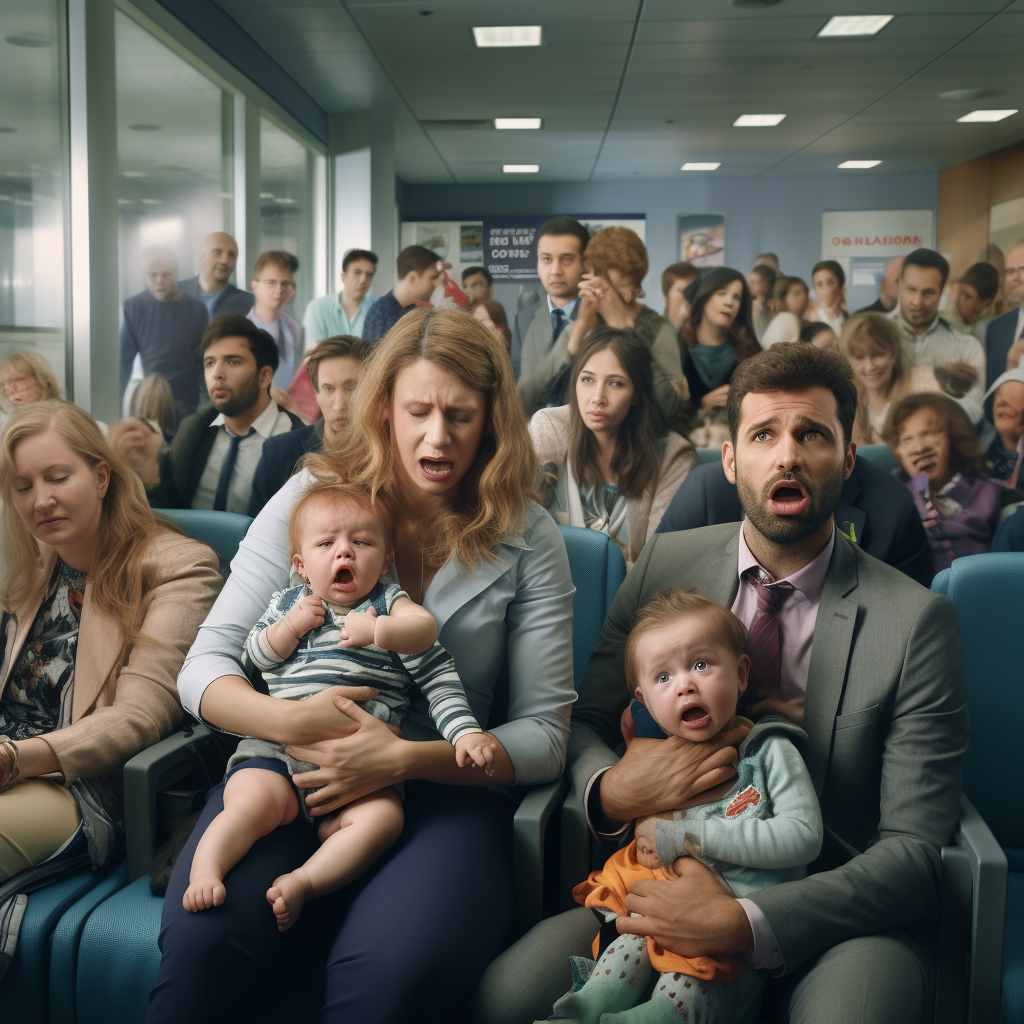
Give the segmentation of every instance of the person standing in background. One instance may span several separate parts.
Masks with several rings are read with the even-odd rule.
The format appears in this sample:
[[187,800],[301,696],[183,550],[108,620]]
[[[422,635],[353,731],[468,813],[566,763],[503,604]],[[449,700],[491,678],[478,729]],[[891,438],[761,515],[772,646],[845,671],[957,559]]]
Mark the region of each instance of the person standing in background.
[[296,291],[294,274],[298,269],[298,260],[290,253],[275,250],[263,253],[256,259],[251,286],[256,300],[247,318],[269,334],[278,346],[279,362],[273,378],[273,386],[287,390],[302,360],[305,336],[302,327],[284,311],[284,306],[294,298]]
[[942,314],[953,329],[978,339],[983,348],[985,344],[985,334],[992,319],[992,304],[999,293],[999,271],[989,263],[974,263],[957,282],[952,301]]
[[178,290],[202,301],[208,310],[208,320],[221,313],[234,313],[247,314],[254,304],[254,296],[230,283],[230,277],[234,273],[238,256],[238,244],[230,234],[218,231],[210,234],[205,239],[198,255],[200,273],[194,277],[178,282]]
[[361,336],[365,319],[374,301],[370,289],[377,269],[378,257],[374,252],[362,249],[349,249],[344,256],[341,276],[342,290],[313,300],[307,305],[303,318],[303,327],[307,338],[312,343],[338,335]]
[[493,277],[484,266],[472,266],[462,272],[462,289],[472,305],[493,300]]
[[898,302],[899,282],[902,270],[904,257],[899,256],[891,258],[885,266],[883,274],[880,280],[880,296],[874,303],[857,311],[858,312],[870,312],[889,313],[894,310]]
[[985,348],[987,371],[986,386],[991,387],[994,382],[1004,371],[1018,367],[1024,354],[1024,241],[1009,249],[1006,258],[1003,282],[1006,301],[1015,308],[991,321],[986,331]]
[[124,398],[136,356],[140,356],[144,375],[157,372],[166,377],[176,401],[194,412],[200,399],[199,346],[208,317],[202,302],[180,291],[177,285],[177,259],[171,250],[163,246],[152,246],[143,251],[141,259],[146,289],[125,300],[119,338],[119,399]]
[[775,313],[790,312],[803,321],[809,302],[809,291],[807,285],[801,278],[793,276],[781,276],[776,279],[771,295],[773,309]]
[[777,276],[781,276],[780,264],[778,256],[772,252],[767,252],[758,255],[754,261],[754,266],[763,265],[769,266],[774,271]]
[[667,266],[662,274],[662,291],[666,302],[663,317],[678,328],[682,326],[689,313],[689,306],[684,294],[688,286],[700,276],[699,270],[688,262],[680,262]]
[[363,339],[374,344],[380,341],[404,314],[412,310],[417,302],[429,302],[434,290],[444,277],[445,264],[435,252],[422,246],[414,245],[402,249],[397,258],[397,274],[399,279],[393,289],[374,302],[365,318],[362,335]]
[[548,300],[520,310],[512,322],[511,357],[527,416],[545,405],[551,384],[569,360],[564,351],[569,336],[566,332],[576,317],[579,304],[579,285],[584,273],[582,257],[590,236],[586,227],[572,217],[555,217],[542,225],[536,237],[537,273]]
[[771,298],[777,277],[776,272],[766,264],[757,264],[747,275],[747,282],[752,301],[752,319],[757,341],[761,340],[774,315],[771,306]]
[[845,286],[845,274],[841,265],[836,260],[826,260],[816,263],[812,270],[812,285],[817,300],[807,311],[805,315],[807,320],[815,320],[828,325],[837,338],[841,335],[843,326],[849,314],[846,309]]

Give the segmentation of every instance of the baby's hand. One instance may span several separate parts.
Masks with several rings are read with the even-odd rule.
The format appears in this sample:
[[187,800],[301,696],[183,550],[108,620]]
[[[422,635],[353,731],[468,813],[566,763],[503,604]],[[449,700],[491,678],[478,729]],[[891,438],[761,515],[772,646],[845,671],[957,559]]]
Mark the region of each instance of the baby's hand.
[[367,646],[373,644],[375,632],[377,614],[374,608],[370,607],[366,612],[349,612],[346,616],[344,626],[340,634],[341,639],[339,645],[345,648]]
[[662,867],[657,851],[655,832],[656,816],[648,816],[638,821],[635,827],[636,849],[637,859],[641,866],[653,870]]
[[308,593],[298,600],[284,617],[283,621],[297,641],[313,628],[323,625],[326,613],[321,600]]
[[478,767],[484,768],[488,775],[494,775],[495,752],[497,747],[497,742],[489,733],[480,732],[476,733],[464,734],[456,741],[455,748],[458,767],[466,767],[474,764]]

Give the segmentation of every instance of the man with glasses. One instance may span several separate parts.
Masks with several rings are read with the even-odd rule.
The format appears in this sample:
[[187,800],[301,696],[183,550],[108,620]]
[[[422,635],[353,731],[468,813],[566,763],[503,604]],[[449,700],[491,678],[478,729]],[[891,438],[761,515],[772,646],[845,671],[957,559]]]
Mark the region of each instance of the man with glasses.
[[1003,285],[1007,302],[1019,307],[991,321],[988,326],[985,339],[987,374],[986,390],[1004,371],[1018,368],[1024,355],[1024,240],[1010,249],[1006,258]]
[[119,396],[123,401],[137,355],[141,362],[142,374],[160,373],[167,379],[176,402],[194,411],[199,403],[200,392],[199,345],[209,317],[202,301],[181,292],[177,285],[177,258],[166,246],[152,246],[143,251],[141,260],[146,288],[125,300],[119,337]]
[[246,317],[270,335],[278,346],[279,362],[273,378],[273,386],[287,390],[301,362],[304,348],[304,330],[293,318],[283,311],[283,307],[294,299],[296,288],[294,274],[298,268],[298,260],[292,254],[282,251],[269,251],[260,255],[255,262],[251,287],[256,301]]

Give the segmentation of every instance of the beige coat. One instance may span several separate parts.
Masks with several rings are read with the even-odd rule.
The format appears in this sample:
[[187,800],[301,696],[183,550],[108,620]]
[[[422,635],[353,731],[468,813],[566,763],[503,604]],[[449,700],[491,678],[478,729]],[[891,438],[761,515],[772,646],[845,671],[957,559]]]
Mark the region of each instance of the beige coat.
[[[119,623],[93,604],[90,586],[86,587],[77,644],[71,725],[45,735],[60,763],[65,785],[79,778],[99,777],[122,767],[131,757],[172,733],[182,716],[176,685],[177,676],[186,655],[222,584],[217,557],[207,546],[167,530],[158,534],[151,543],[147,567],[154,584],[144,596],[141,631],[161,641],[124,650]],[[45,596],[57,555],[53,549],[43,547],[43,566],[39,586],[14,612],[17,622],[9,629],[0,678],[1,696]]]
[[[635,562],[647,541],[655,532],[671,500],[689,472],[696,464],[696,453],[692,444],[679,434],[670,431],[666,436],[666,445],[657,481],[638,499],[627,499],[627,517],[629,525],[629,550],[625,554],[628,568]],[[540,409],[530,420],[529,428],[540,466],[554,464],[559,473],[565,472],[570,433],[570,411],[568,406]]]

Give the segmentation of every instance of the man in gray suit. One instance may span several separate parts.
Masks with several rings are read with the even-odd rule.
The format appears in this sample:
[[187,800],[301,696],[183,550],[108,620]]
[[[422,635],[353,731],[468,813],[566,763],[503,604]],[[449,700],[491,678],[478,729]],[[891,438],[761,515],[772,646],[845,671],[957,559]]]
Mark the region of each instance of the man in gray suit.
[[517,376],[520,394],[528,417],[545,405],[554,384],[573,362],[567,350],[572,323],[576,318],[579,305],[579,284],[584,272],[582,256],[589,239],[588,230],[572,217],[556,217],[542,225],[535,240],[538,263],[538,274],[547,299],[516,314],[512,325],[511,356]]
[[[622,653],[633,614],[663,586],[686,585],[732,609],[749,626],[766,614],[773,615],[778,654],[770,683],[756,699],[802,724],[808,738],[804,754],[826,825],[825,847],[806,878],[734,899],[699,861],[689,857],[679,881],[638,882],[626,903],[633,916],[618,919],[619,931],[651,935],[666,948],[686,956],[740,954],[775,973],[765,997],[782,1020],[924,1022],[934,988],[933,934],[940,875],[940,848],[950,839],[958,814],[968,729],[959,625],[953,604],[851,544],[835,529],[832,514],[857,452],[850,439],[857,398],[848,365],[839,356],[802,344],[781,344],[742,363],[732,378],[727,407],[732,442],[726,444],[723,465],[743,504],[745,521],[653,537],[615,598],[573,710],[568,765],[573,785],[566,811],[584,815],[597,838],[615,841],[637,817],[718,798],[736,751],[723,745],[701,751],[681,740],[635,740],[620,760],[620,716],[628,703]],[[512,1023],[546,1017],[553,999],[570,987],[569,955],[588,956],[598,921],[581,907],[543,922],[491,965],[478,990],[475,1020]]]

